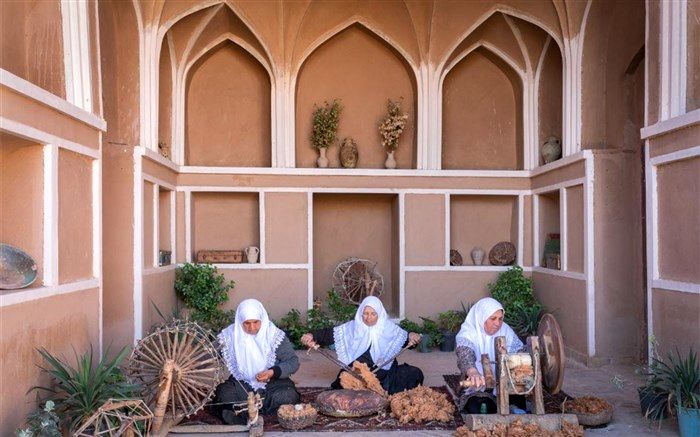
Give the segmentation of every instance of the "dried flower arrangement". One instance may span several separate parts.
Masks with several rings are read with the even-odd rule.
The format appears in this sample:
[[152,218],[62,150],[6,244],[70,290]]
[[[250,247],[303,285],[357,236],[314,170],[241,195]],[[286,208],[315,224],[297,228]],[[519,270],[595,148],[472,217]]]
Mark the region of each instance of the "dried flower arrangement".
[[321,149],[325,149],[332,145],[336,140],[340,114],[342,110],[342,106],[339,99],[334,99],[331,103],[325,101],[323,106],[314,105],[311,141],[314,148]]
[[405,128],[408,117],[408,115],[402,112],[401,104],[403,100],[403,97],[398,101],[388,100],[387,107],[387,113],[385,117],[379,125],[379,132],[382,138],[382,147],[388,152],[392,152],[397,149],[400,136]]

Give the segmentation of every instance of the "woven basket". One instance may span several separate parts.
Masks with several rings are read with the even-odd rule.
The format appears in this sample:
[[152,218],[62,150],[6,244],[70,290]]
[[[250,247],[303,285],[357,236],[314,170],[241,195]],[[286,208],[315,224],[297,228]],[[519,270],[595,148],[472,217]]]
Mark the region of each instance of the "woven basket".
[[613,414],[613,407],[595,414],[585,413],[580,413],[572,411],[568,412],[577,416],[580,425],[585,426],[597,426],[604,425],[608,423],[612,420]]
[[[292,417],[285,414],[286,410],[281,407],[277,414],[277,418],[279,423],[283,428],[291,430],[298,430],[309,427],[314,424],[317,417],[317,412],[314,408],[310,413],[302,415]],[[295,407],[291,405],[292,409]]]

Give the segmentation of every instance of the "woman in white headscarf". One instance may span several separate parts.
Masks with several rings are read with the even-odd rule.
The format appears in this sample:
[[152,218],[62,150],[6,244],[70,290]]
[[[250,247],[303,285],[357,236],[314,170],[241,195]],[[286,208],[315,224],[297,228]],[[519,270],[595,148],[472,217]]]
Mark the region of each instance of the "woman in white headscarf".
[[[405,346],[410,345],[415,346],[420,340],[420,334],[407,332],[388,319],[388,315],[382,303],[377,297],[369,296],[362,301],[356,312],[354,319],[334,328],[321,329],[304,335],[301,340],[306,347],[323,346],[334,344],[338,359],[350,367],[355,360],[366,364],[373,370],[380,364],[397,354]],[[386,391],[391,394],[414,388],[423,382],[423,373],[419,368],[406,364],[399,365],[397,360],[393,359],[376,372],[377,377]],[[336,389],[341,388],[339,375],[330,387]]]
[[487,297],[479,300],[470,309],[456,337],[456,350],[458,367],[462,374],[462,378],[471,381],[474,388],[465,390],[460,399],[460,405],[471,413],[478,413],[482,412],[481,404],[486,404],[487,413],[496,413],[496,402],[491,393],[482,393],[485,384],[484,373],[480,359],[482,354],[489,354],[493,374],[495,375],[495,343],[496,337],[505,336],[507,353],[516,353],[524,350],[524,345],[510,326],[503,321],[504,315],[503,306],[495,299]]
[[282,331],[271,322],[266,310],[258,300],[248,299],[241,302],[237,308],[234,323],[223,330],[218,337],[224,359],[231,376],[217,388],[215,399],[215,413],[228,424],[239,424],[247,422],[247,413],[235,414],[232,405],[246,401],[248,392],[255,391],[264,397],[262,414],[274,414],[281,405],[299,403],[300,396],[289,376],[298,370],[299,362],[291,343]]

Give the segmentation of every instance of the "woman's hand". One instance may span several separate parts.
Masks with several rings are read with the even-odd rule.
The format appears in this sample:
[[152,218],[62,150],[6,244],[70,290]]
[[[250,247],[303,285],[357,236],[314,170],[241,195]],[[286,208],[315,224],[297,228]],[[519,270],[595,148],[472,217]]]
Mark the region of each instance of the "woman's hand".
[[473,388],[478,389],[485,386],[485,381],[484,377],[480,374],[476,368],[473,367],[467,370],[467,380],[471,383]]
[[410,332],[408,336],[409,342],[409,346],[414,346],[418,344],[421,340],[422,335],[414,332]]
[[260,372],[256,375],[256,380],[259,382],[269,382],[272,377],[273,377],[274,373],[273,369],[270,369]]
[[314,341],[313,336],[311,333],[307,333],[303,335],[302,336],[300,340],[302,344],[303,345],[308,348],[314,348],[318,346],[316,342]]

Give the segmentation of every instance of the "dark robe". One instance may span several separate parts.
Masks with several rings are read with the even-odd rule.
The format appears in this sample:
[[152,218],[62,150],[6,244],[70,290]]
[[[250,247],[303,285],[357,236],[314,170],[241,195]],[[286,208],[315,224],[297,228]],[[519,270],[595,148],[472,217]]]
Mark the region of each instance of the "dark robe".
[[[406,364],[399,365],[395,358],[389,370],[380,369],[375,373],[382,386],[389,394],[393,394],[414,388],[423,383],[424,379],[423,372],[417,367]],[[311,332],[315,342],[322,346],[327,346],[334,343],[333,332],[333,328],[327,328]],[[367,364],[370,369],[374,370],[376,366],[371,356],[369,347],[356,361]],[[330,386],[334,389],[341,389],[340,378],[341,369],[335,380]],[[403,346],[404,348],[408,343],[408,337]]]
[[271,368],[274,372],[273,376],[264,389],[254,390],[247,382],[237,380],[232,376],[217,387],[212,408],[212,413],[220,418],[227,424],[246,424],[248,417],[247,411],[237,414],[232,410],[239,409],[246,405],[233,405],[247,402],[248,392],[254,391],[260,394],[263,399],[263,403],[260,414],[274,414],[281,405],[288,404],[297,404],[300,400],[300,395],[297,391],[294,382],[288,377],[299,369],[299,360],[289,340],[285,338],[276,350],[276,364]]

